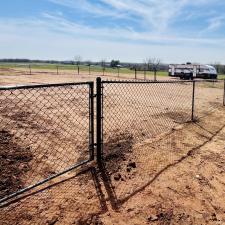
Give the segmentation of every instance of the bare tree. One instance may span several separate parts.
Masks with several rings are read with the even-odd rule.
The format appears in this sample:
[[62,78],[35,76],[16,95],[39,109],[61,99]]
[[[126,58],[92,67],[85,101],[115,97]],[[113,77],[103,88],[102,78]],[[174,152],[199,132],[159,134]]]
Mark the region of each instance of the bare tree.
[[78,55],[74,57],[74,62],[76,66],[77,64],[77,70],[78,76],[80,71],[80,66],[82,59],[83,58],[79,55]]
[[158,71],[160,66],[161,60],[157,58],[147,58],[145,61],[145,62],[147,66],[148,70],[150,70],[154,71],[154,78],[155,82],[157,80],[156,75],[157,75],[157,71]]

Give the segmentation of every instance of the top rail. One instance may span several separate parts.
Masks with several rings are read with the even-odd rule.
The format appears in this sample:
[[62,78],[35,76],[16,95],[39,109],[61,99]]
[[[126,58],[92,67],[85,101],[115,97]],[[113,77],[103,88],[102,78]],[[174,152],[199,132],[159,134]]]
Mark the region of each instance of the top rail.
[[150,83],[152,84],[157,83],[155,84],[160,83],[190,83],[197,82],[201,83],[206,82],[218,82],[223,80],[157,80],[159,81],[150,80],[146,81],[142,80],[102,80],[102,83],[131,83],[131,84],[134,83],[141,83],[146,84]]
[[0,86],[0,90],[7,90],[28,89],[42,88],[53,87],[67,86],[78,85],[86,85],[84,84],[89,85],[94,83],[91,81],[89,82],[81,82],[65,83],[60,83],[46,84],[30,85],[24,85],[8,86]]

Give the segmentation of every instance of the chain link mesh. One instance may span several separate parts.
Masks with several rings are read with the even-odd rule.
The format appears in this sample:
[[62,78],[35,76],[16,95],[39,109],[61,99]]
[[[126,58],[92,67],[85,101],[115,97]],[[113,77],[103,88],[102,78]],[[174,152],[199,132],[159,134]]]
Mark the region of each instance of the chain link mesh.
[[[214,123],[213,120],[222,121],[224,113],[223,100],[224,90],[223,81],[214,82],[204,81],[154,82],[129,82],[103,81],[102,87],[103,111],[103,153],[106,171],[108,172],[116,201],[121,205],[150,186],[162,174],[169,168],[179,164],[183,160],[208,141],[223,127],[223,124]],[[193,123],[184,123],[192,120],[192,109],[194,109],[194,115],[197,119],[205,115],[209,115]],[[210,115],[209,114],[218,109],[218,113]],[[170,175],[168,175],[163,179],[170,179]],[[149,195],[153,195],[152,194],[149,187]],[[174,185],[176,186],[176,179]]]
[[104,147],[104,153],[109,154],[108,149],[112,150],[109,143],[119,143],[120,141],[131,140],[135,142],[154,137],[160,134],[167,132],[177,125],[191,120],[192,98],[192,94],[193,86],[191,82],[158,82],[154,83],[132,82],[112,82],[114,83],[107,82],[103,83],[103,125],[104,129],[103,133]]
[[87,84],[75,84],[67,85],[25,88],[0,89],[0,121],[1,125],[0,134],[0,160],[1,164],[0,171],[1,175],[0,186],[0,199],[21,189],[34,184],[53,175],[57,174],[78,163],[90,158],[89,146],[90,124],[90,86],[88,82]]
[[195,107],[194,114],[197,119],[205,116],[213,112],[218,109],[220,109],[223,107],[224,87],[224,80],[210,81],[205,80],[207,81],[204,81],[196,82],[195,89]]

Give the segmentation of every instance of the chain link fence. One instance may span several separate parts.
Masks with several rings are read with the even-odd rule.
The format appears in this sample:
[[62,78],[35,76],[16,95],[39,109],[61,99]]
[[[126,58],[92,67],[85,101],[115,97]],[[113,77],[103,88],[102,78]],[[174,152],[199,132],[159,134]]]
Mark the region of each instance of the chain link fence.
[[[0,87],[0,121],[1,125],[0,132],[0,203],[6,201],[10,198],[29,190],[90,161],[94,159],[94,145],[97,150],[97,159],[102,161],[102,153],[106,162],[115,157],[122,159],[132,150],[133,145],[167,134],[183,124],[200,118],[222,107],[224,100],[224,81],[125,81],[103,81],[98,77],[96,85],[96,96],[93,92],[94,82],[62,84],[10,87]],[[96,128],[96,140],[94,140],[94,124]],[[96,111],[96,125],[94,119],[94,111]],[[94,107],[94,97],[96,97],[96,107]],[[168,143],[165,141],[165,152]]]
[[26,86],[22,87],[8,87],[0,89],[0,121],[1,125],[0,134],[0,177],[0,200],[8,196],[21,193],[31,187],[42,183],[74,168],[81,164],[93,159],[93,82],[88,83],[79,83],[51,85]]
[[195,86],[194,113],[195,119],[199,119],[205,116],[206,116],[210,113],[222,108],[225,104],[224,103],[224,93],[225,93],[224,89],[225,85],[224,84],[224,80],[214,80],[216,81],[208,80],[202,81],[195,81]]
[[103,125],[102,135],[103,151],[104,156],[113,155],[116,151],[125,152],[124,147],[125,143],[129,145],[169,132],[179,125],[199,118],[219,108],[223,107],[224,87],[224,81],[197,81],[166,81],[152,82],[136,81],[101,81],[102,95],[102,113],[103,117],[102,121]]

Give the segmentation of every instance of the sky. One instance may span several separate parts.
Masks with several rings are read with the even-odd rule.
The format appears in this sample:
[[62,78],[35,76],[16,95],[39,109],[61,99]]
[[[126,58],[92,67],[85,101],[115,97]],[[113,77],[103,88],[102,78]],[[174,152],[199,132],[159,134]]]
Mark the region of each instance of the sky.
[[72,60],[79,54],[83,60],[99,61],[103,59],[109,61],[113,59],[117,59],[123,62],[142,62],[148,58],[157,58],[166,63],[182,63],[186,62],[211,63],[225,63],[225,1],[218,0],[106,0],[2,0],[0,3],[0,58],[18,58],[41,59]]

